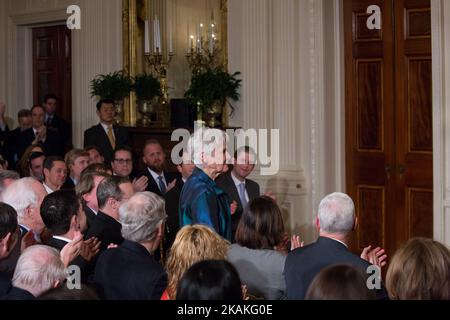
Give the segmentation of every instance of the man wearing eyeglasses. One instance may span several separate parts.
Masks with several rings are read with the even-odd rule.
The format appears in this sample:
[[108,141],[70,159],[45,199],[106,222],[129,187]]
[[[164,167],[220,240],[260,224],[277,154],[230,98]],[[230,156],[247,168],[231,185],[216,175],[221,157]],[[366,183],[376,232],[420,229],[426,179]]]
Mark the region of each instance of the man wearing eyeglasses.
[[[111,166],[113,170],[113,175],[122,176],[120,177],[130,178],[133,168],[132,151],[130,147],[126,146],[122,146],[117,148],[114,152],[113,159],[111,162]],[[135,192],[140,192],[144,191],[147,187],[148,183],[148,179],[146,176],[142,176],[133,180],[132,179],[133,188]]]

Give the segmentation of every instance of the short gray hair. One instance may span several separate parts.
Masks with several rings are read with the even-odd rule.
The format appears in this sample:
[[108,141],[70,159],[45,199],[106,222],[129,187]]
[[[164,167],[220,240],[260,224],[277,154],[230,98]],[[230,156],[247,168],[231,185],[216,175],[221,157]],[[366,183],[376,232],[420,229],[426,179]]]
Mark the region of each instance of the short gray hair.
[[223,131],[218,129],[204,128],[200,128],[195,130],[194,134],[189,139],[187,147],[187,151],[191,156],[195,165],[200,168],[204,167],[201,157],[202,153],[207,153],[205,154],[211,155],[214,150],[222,145],[227,143],[228,138],[227,134]]
[[122,225],[122,236],[128,240],[137,242],[150,241],[155,238],[157,229],[164,221],[166,216],[165,209],[165,202],[161,197],[151,192],[140,192],[135,194],[127,201],[121,205],[119,209],[120,221]]
[[39,182],[35,179],[30,177],[26,177],[18,180],[12,183],[5,191],[2,197],[4,203],[6,203],[13,207],[16,210],[19,222],[21,222],[24,217],[25,210],[29,207],[35,207],[38,202],[38,197],[33,188],[32,185]]
[[5,184],[5,180],[9,179],[16,180],[20,179],[20,175],[15,171],[7,170],[3,170],[5,171],[0,172],[0,196],[1,198],[1,194],[6,190]]
[[26,249],[20,256],[17,263],[12,280],[12,285],[25,290],[37,297],[54,287],[55,283],[58,281],[62,283],[67,277],[64,264],[61,260],[59,252],[55,249],[44,245],[33,245]]
[[353,229],[355,218],[355,208],[352,199],[347,195],[343,193],[335,192],[324,197],[319,204],[318,217],[320,224],[320,229],[326,232],[333,233],[346,234]]
[[122,200],[123,195],[119,185],[124,183],[128,183],[129,179],[124,177],[116,176],[106,176],[100,183],[98,186],[96,196],[97,194],[98,205],[99,209],[103,209],[107,203],[108,199],[112,198],[118,201]]

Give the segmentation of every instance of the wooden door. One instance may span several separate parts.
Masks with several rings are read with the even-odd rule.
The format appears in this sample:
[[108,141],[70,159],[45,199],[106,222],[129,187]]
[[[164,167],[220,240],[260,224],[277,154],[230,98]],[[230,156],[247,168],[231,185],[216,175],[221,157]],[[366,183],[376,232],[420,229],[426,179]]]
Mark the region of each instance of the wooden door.
[[[344,0],[345,57],[346,79],[346,179],[347,191],[354,200],[359,221],[359,226],[352,238],[352,248],[358,252],[369,244],[383,246],[392,255],[396,248],[412,236],[432,236],[432,155],[431,74],[430,3],[426,0]],[[366,12],[369,5],[378,5],[381,10],[382,25],[380,30],[369,30],[366,23],[369,16]]]
[[71,34],[69,29],[64,25],[60,26],[42,27],[32,29],[33,46],[33,82],[34,104],[42,104],[45,95],[51,93],[57,95],[59,99],[56,113],[70,123],[72,118],[71,93]]

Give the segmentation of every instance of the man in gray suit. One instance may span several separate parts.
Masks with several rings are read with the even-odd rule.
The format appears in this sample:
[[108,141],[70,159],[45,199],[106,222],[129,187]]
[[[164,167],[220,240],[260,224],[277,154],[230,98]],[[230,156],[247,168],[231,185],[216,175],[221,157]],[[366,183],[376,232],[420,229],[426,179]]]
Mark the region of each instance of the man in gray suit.
[[237,226],[247,203],[260,195],[260,187],[256,182],[247,178],[251,173],[255,166],[255,153],[250,147],[246,146],[238,149],[234,155],[233,166],[232,170],[222,174],[219,177],[216,181],[217,185],[227,193],[231,201],[236,203],[237,207],[232,217],[232,240],[234,243],[234,237]]

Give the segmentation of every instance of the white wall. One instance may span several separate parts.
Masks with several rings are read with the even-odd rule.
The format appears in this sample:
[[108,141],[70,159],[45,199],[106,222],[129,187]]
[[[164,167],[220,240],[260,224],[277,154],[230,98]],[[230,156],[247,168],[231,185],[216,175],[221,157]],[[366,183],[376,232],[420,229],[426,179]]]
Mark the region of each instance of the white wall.
[[8,116],[16,120],[17,111],[25,107],[31,107],[32,98],[31,39],[31,28],[38,24],[59,22],[64,25],[68,15],[65,9],[72,4],[80,5],[81,10],[81,30],[72,30],[72,119],[74,146],[82,146],[83,131],[98,121],[95,111],[95,101],[91,99],[89,86],[90,80],[100,73],[108,73],[122,68],[122,0],[56,0],[52,1],[18,0],[0,1],[0,43],[8,43],[8,46],[0,46],[0,98],[6,101],[8,108]]
[[450,24],[450,2],[441,0],[431,0],[432,18],[432,28],[433,92],[433,141],[434,195],[434,238],[450,246],[450,134]]

